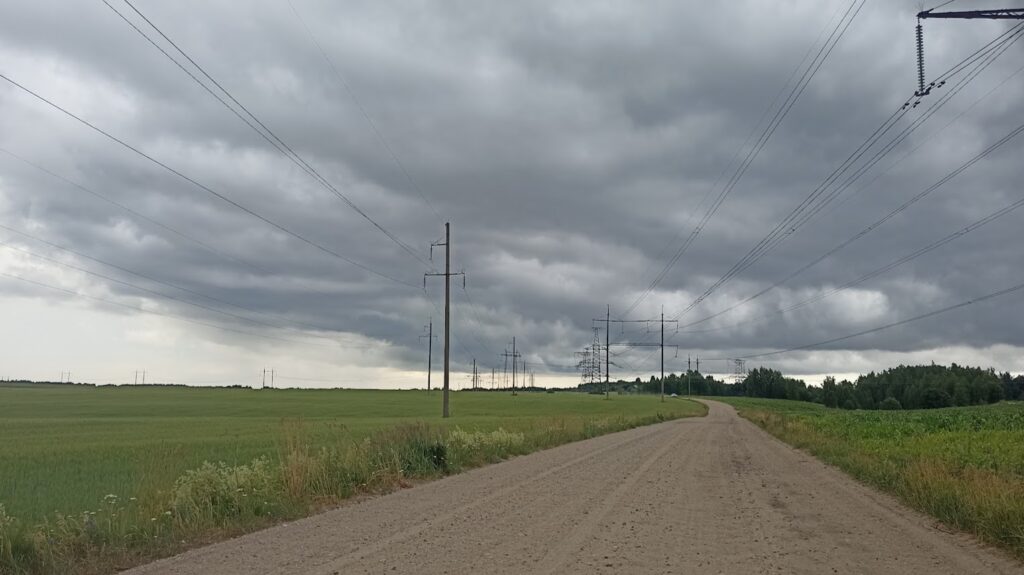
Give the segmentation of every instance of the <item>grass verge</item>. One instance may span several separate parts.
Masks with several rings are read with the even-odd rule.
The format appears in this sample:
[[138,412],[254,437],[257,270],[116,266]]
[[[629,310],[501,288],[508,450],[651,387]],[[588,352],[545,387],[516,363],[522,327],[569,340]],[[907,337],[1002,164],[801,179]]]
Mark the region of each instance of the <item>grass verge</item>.
[[866,483],[896,496],[910,506],[933,516],[952,527],[974,534],[984,541],[1006,550],[1024,560],[1024,402],[1006,402],[988,406],[906,411],[842,411],[802,402],[740,398],[709,398],[733,404],[743,416],[785,442],[805,450]]
[[[357,494],[378,494],[409,486],[414,481],[427,480],[569,442],[680,417],[704,415],[706,407],[681,399],[662,404],[651,398],[617,398],[611,402],[574,394],[570,397],[465,398],[467,416],[453,421],[427,421],[416,412],[407,417],[382,419],[367,423],[338,421],[325,428],[329,416],[310,421],[295,417],[283,418],[275,427],[274,449],[244,462],[222,462],[212,458],[184,471],[168,484],[130,493],[107,493],[88,511],[65,513],[54,511],[31,521],[12,517],[0,503],[0,574],[64,574],[86,575],[108,573],[189,548],[321,511]],[[381,401],[404,401],[407,396],[383,393],[357,400],[371,406]],[[278,394],[275,410],[281,411],[279,399],[292,396]],[[104,421],[103,425],[121,426],[126,423]],[[361,395],[341,395],[349,402]],[[480,402],[477,413],[467,406]],[[34,413],[28,430],[38,423]],[[538,408],[522,410],[533,402]],[[193,425],[204,418],[188,420]]]

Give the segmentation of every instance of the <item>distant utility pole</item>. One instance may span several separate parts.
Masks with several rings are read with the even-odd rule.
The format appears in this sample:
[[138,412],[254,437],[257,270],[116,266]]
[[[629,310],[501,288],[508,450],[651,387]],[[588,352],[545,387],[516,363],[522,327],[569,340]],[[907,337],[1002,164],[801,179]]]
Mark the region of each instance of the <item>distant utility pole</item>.
[[492,367],[491,387],[492,391],[495,387],[495,378],[496,368]]
[[471,382],[471,388],[475,390],[479,388],[479,374],[477,368],[476,360],[477,359],[473,358],[473,372]]
[[146,383],[146,370],[143,370],[142,385],[145,385]]
[[265,389],[266,387],[266,372],[267,372],[266,368],[263,368],[262,374],[261,385],[261,389]]
[[734,365],[733,374],[734,383],[742,383],[745,379],[747,374],[745,366],[745,359],[734,359],[733,362]]
[[[687,362],[687,370],[688,396],[692,395],[692,378],[693,370],[691,370],[691,359],[688,355]],[[696,371],[699,375],[699,356],[696,359]]]
[[436,242],[431,244],[431,256],[433,247],[444,245],[445,249],[445,273],[426,273],[424,279],[424,288],[427,276],[444,276],[445,288],[445,304],[444,313],[445,317],[444,330],[444,365],[443,398],[442,416],[447,419],[450,415],[449,411],[450,343],[450,280],[452,275],[462,275],[465,283],[465,272],[451,273],[451,249],[450,222],[445,222],[445,238],[443,242]]
[[273,390],[276,386],[275,385],[275,370],[273,367],[271,370],[271,387]]
[[134,386],[138,384],[138,379],[139,373],[137,369],[135,372],[134,382]]
[[428,325],[424,327],[427,328],[427,334],[418,336],[420,339],[427,338],[428,342],[428,371],[427,388],[428,394],[431,390],[431,382],[432,360],[432,341],[437,338],[432,332],[432,317],[430,317]]
[[600,328],[593,326],[593,340],[591,345],[584,348],[583,352],[574,352],[574,357],[578,359],[576,366],[581,371],[581,383],[585,384],[588,383],[592,384],[600,382],[601,378],[601,363],[600,358],[602,345],[600,341]]
[[506,348],[502,355],[504,357],[503,376],[503,382],[502,389],[508,389],[508,351],[506,346]]
[[605,399],[610,398],[609,385],[609,375],[610,355],[609,356],[610,343],[610,306],[608,303],[606,311],[606,318],[602,320],[600,319],[594,319],[593,321],[598,322],[603,321],[605,324],[605,336],[606,334],[605,349]]
[[507,375],[507,368],[509,360],[511,359],[512,365],[512,394],[516,396],[516,380],[518,363],[518,359],[522,355],[517,351],[516,344],[516,338],[512,337],[512,352],[510,353],[507,347],[501,355],[505,358],[506,373]]
[[[664,351],[665,347],[664,340],[664,329],[666,321],[664,317],[663,306],[659,322],[660,324],[660,329],[661,367],[661,401],[664,402],[665,396],[665,384],[664,361]],[[669,320],[669,323],[674,323],[678,320]]]
[[518,365],[517,359],[519,355],[516,349],[516,339],[513,335],[512,344],[513,346],[512,357],[511,357],[513,366],[512,375],[512,394],[516,396],[516,381],[517,363]]

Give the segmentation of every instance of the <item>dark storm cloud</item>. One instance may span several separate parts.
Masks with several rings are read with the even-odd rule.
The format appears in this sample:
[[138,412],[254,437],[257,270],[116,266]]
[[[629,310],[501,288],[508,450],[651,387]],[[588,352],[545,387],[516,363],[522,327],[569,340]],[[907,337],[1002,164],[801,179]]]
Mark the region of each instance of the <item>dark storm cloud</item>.
[[[534,361],[564,366],[591,337],[591,321],[610,303],[620,313],[638,297],[693,228],[735,167],[734,158],[800,62],[849,2],[621,3],[344,3],[292,0],[352,90],[338,80],[285,2],[139,3],[139,8],[354,203],[423,256],[442,230],[435,208],[453,221],[456,268],[467,271],[469,292],[454,294],[458,338],[452,359],[462,367],[475,355],[486,367],[514,334]],[[88,255],[269,315],[281,326],[316,326],[391,344],[389,367],[415,369],[421,362],[420,328],[432,314],[439,321],[442,283],[431,277],[426,291],[388,281],[331,257],[222,202],[6,86],[0,86],[0,145],[230,255],[224,259],[0,153],[3,223]],[[427,268],[269,146],[99,2],[14,2],[0,7],[0,59],[3,72],[232,199],[353,260],[417,287]],[[791,282],[732,312],[670,338],[685,348],[723,357],[806,344],[928,311],[1020,282],[1017,213],[849,291],[766,322],[742,323],[849,281],[1018,199],[1022,144],[1016,140],[866,237]],[[685,255],[633,316],[675,315],[717,279],[840,164],[914,89],[913,4],[869,2],[755,162]],[[1015,71],[1023,50],[1017,45],[828,210],[682,318],[685,324],[744,299],[856,233],[1020,124],[1021,75],[985,95]],[[956,346],[968,349],[1024,345],[1017,325],[1021,300],[1011,298],[832,346],[887,361],[888,353]],[[1007,28],[1004,23],[927,23],[929,75],[944,70]],[[145,300],[133,289],[92,277],[75,280],[123,301],[146,303],[168,312],[247,329],[264,328],[176,302]],[[6,241],[191,301],[214,304],[4,232]],[[786,367],[809,373],[845,369],[822,355],[802,355]],[[873,176],[919,143],[924,147],[860,192]],[[5,293],[63,297],[5,280]],[[406,177],[365,118],[364,110],[411,177]],[[31,276],[23,257],[7,268]],[[204,332],[206,337],[232,342],[232,334]]]

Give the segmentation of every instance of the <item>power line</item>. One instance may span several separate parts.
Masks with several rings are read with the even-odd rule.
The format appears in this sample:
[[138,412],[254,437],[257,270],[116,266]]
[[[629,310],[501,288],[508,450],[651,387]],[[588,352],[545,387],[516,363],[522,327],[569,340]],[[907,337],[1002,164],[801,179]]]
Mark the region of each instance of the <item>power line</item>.
[[998,291],[912,317],[843,336],[781,350],[743,356],[742,360],[776,355],[830,344],[881,331],[932,317],[981,302],[1015,292],[1024,290],[1024,282]]
[[700,234],[710,219],[714,215],[748,170],[750,166],[763,149],[836,46],[865,4],[866,0],[853,0],[837,24],[801,76],[759,137],[708,209],[698,224],[659,274],[630,307],[630,312],[656,288]]
[[[188,234],[145,215],[92,189],[8,150],[0,148],[1,152],[77,189],[126,212],[134,217],[167,231],[182,239],[189,241],[212,254],[224,259],[272,276],[278,274],[264,266],[230,255]],[[270,314],[204,295],[196,295],[265,316],[276,316],[286,321],[311,330],[334,332],[337,328],[300,321],[290,317],[283,318],[276,314]],[[76,251],[11,228],[4,229],[63,251],[113,267],[117,266]],[[305,281],[299,280],[299,284],[319,293],[333,296],[334,294],[326,292],[319,287]],[[137,275],[130,270],[122,270]]]
[[324,49],[321,43],[302,17],[291,0],[288,0],[288,4],[315,46],[332,71],[335,76],[345,89],[366,121],[370,126],[376,137],[410,185],[417,193],[426,205],[437,217],[439,221],[444,221],[443,217],[429,200],[421,188],[411,175],[392,147],[368,112],[352,86],[340,72],[334,61]]
[[[468,287],[464,287],[462,291],[463,296],[468,304],[469,310],[477,324],[482,326],[484,323],[477,312],[477,307],[475,303],[470,297]],[[468,327],[470,332],[483,352],[485,356],[489,356],[493,355],[490,349],[486,344],[475,327],[471,322]]]
[[[770,234],[758,246],[769,246],[757,254],[753,249],[725,275],[702,295],[691,302],[677,317],[681,316],[695,307],[729,279],[745,269],[763,257],[770,250],[808,221],[812,217],[818,213],[841,192],[849,187],[871,167],[879,161],[918,127],[961,90],[966,84],[975,78],[1012,44],[1024,36],[1024,25],[1012,36],[1003,39],[1006,43],[995,46],[994,50],[987,53],[987,60],[975,60],[980,62],[979,66],[961,80],[957,86],[936,103],[924,114],[906,128],[872,158],[869,162],[849,178],[844,184],[822,203],[815,207],[813,211],[801,221],[792,223],[790,228],[781,235],[777,235],[773,238],[774,242],[764,243],[772,234]],[[761,296],[805,271],[829,255],[848,244],[844,244],[827,255],[768,287],[730,306],[696,321],[682,326],[684,328],[699,324],[737,308]],[[894,214],[890,214],[858,236],[861,237]],[[919,197],[893,212],[898,213],[921,198]],[[953,68],[963,70],[959,65]],[[950,77],[948,72],[943,77]],[[755,257],[750,256],[755,253]]]
[[140,219],[171,233],[180,238],[184,239],[217,256],[242,265],[252,269],[266,273],[273,273],[268,269],[251,262],[246,261],[221,251],[205,242],[147,216],[92,189],[78,183],[47,168],[31,161],[6,149],[0,148],[0,152],[13,158],[48,175],[80,190],[100,200],[116,207]]
[[214,190],[161,161],[149,155],[132,145],[104,130],[17,82],[0,72],[0,78],[19,89],[73,119],[180,178],[188,182],[209,194],[263,222],[327,254],[350,264],[372,274],[399,284],[418,289],[416,285],[401,280],[357,262],[274,221]]
[[[989,53],[979,66],[942,100],[933,105],[931,109],[906,128],[847,179],[842,185],[815,203],[826,190],[879,140],[911,108],[909,102],[904,104],[892,115],[806,198],[797,206],[719,279],[688,305],[677,317],[686,314],[731,279],[758,261],[809,221],[900,143],[975,77],[1020,38],[1019,33],[1006,40],[1000,51]],[[939,85],[946,83],[943,78]]]
[[[218,298],[178,284],[135,271],[125,267],[88,255],[76,250],[43,239],[28,233],[0,224],[1,229],[56,249],[100,264],[149,281],[179,290],[204,299],[266,317],[268,314]],[[0,244],[29,255],[81,272],[152,293],[161,297],[169,298],[190,305],[197,305],[206,310],[224,314],[243,320],[278,329],[301,331],[294,327],[262,321],[183,300],[157,292],[81,268],[12,245],[7,242],[0,240]],[[313,331],[335,331],[331,328],[290,320],[297,325],[302,325]],[[364,345],[355,347],[369,347]]]
[[1024,124],[1022,124],[995,143],[990,146],[906,202],[853,236],[789,275],[775,285],[780,285],[800,274],[868,234],[917,202],[930,194],[1014,138],[1024,132]]
[[[473,353],[468,348],[457,335],[456,333],[451,334],[452,339],[460,347],[467,357],[472,357]],[[439,316],[443,316],[443,312],[434,301],[429,298],[428,292],[424,288],[425,298],[431,305],[435,311]]]
[[1016,70],[975,100],[968,106],[959,112],[941,127],[922,137],[920,142],[882,170],[869,181],[861,186],[846,198],[828,208],[826,214],[833,212],[847,203],[854,196],[869,188],[878,180],[927,144],[940,133],[956,122],[1012,79],[1024,71],[1024,64]]
[[[278,329],[289,329],[282,326],[258,320],[173,296],[156,291],[133,283],[118,279],[45,256],[13,245],[0,239],[0,245],[39,259],[114,283],[128,287],[155,296],[223,315],[236,319],[249,322],[263,326]],[[146,278],[152,281],[187,291],[192,291],[171,284],[150,278]],[[282,338],[274,338],[286,341],[296,341]],[[313,337],[321,338],[325,337],[317,335]],[[5,229],[10,229],[1,225]]]
[[190,73],[168,53],[157,45],[148,35],[136,26],[106,0],[100,0],[155,47],[226,107],[230,110],[252,129],[258,133],[281,153],[320,184],[384,234],[404,251],[422,263],[427,263],[416,251],[371,217],[367,213],[333,185],[299,154],[279,137],[203,68],[128,0],[123,0],[128,6],[206,78],[223,93],[264,131],[261,131],[203,84],[196,76]]
[[895,268],[929,253],[955,240],[1008,214],[1024,205],[1024,197],[933,242],[882,266],[864,274],[833,289],[805,299],[781,309],[740,323],[724,327],[684,333],[697,333],[733,329],[745,325],[762,321],[778,315],[784,314],[835,295],[883,274]]
[[0,276],[5,277],[48,289],[118,307],[147,314],[169,318],[188,323],[249,336],[291,343],[309,344],[312,342],[307,342],[233,328],[184,317],[179,315],[171,314],[143,308],[79,292],[21,276],[0,271]]

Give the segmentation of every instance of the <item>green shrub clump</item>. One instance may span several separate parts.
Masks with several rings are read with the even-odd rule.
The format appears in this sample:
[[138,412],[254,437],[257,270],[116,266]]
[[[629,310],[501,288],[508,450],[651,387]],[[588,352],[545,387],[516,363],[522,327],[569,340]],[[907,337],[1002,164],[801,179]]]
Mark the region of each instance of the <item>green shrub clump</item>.
[[902,406],[898,400],[893,397],[887,397],[878,406],[880,410],[901,410]]
[[247,465],[230,466],[222,462],[214,463],[206,462],[197,469],[189,470],[175,482],[171,498],[171,511],[181,521],[209,520],[220,523],[232,517],[243,515],[261,516],[266,515],[271,511],[270,501],[280,489],[280,477],[274,472],[268,459],[259,457]]

